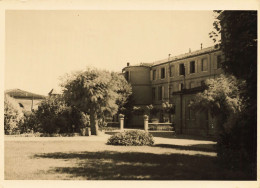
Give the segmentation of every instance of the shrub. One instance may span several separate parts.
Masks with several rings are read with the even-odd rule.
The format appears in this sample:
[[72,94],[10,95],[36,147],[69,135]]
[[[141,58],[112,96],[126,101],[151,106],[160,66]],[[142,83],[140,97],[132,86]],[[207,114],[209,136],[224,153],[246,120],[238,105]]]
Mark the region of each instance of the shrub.
[[56,96],[58,97],[52,97],[48,98],[42,102],[39,106],[37,111],[35,112],[35,116],[37,121],[39,125],[36,125],[39,127],[34,131],[39,131],[45,133],[65,133],[80,132],[81,128],[85,127],[88,121],[88,116],[74,107],[72,106],[67,105],[64,100],[61,96]]
[[226,123],[224,126],[231,127],[229,131],[221,134],[218,140],[217,146],[217,150],[219,161],[222,165],[228,168],[236,170],[239,169],[243,169],[243,171],[247,173],[248,177],[252,178],[256,178],[257,171],[256,166],[257,168],[257,142],[256,138],[257,130],[256,124],[257,124],[256,104],[250,108],[235,116],[233,120]]
[[28,111],[24,113],[24,120],[20,127],[20,132],[23,133],[31,133],[31,131],[38,132],[36,131],[41,132],[40,126],[34,111],[33,112]]
[[41,137],[42,133],[37,132],[35,133],[24,133],[19,135],[19,137]]
[[133,131],[127,131],[122,133],[118,133],[112,136],[108,139],[107,144],[112,145],[116,145],[133,146],[151,145],[155,144],[154,143],[154,141],[152,135],[143,131],[137,130]]
[[10,95],[5,95],[4,100],[4,128],[5,134],[19,134],[19,127],[23,120],[24,115],[23,114],[22,110],[16,100],[9,96]]

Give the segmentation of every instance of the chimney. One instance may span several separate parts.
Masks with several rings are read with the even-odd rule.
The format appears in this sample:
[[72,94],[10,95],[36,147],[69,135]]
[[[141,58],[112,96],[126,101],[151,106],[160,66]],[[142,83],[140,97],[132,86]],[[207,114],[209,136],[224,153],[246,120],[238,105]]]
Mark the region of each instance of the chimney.
[[127,62],[127,66],[130,66],[130,64],[131,63]]
[[191,53],[191,48],[189,48],[189,53]]
[[203,47],[202,46],[203,44],[201,42],[201,51]]

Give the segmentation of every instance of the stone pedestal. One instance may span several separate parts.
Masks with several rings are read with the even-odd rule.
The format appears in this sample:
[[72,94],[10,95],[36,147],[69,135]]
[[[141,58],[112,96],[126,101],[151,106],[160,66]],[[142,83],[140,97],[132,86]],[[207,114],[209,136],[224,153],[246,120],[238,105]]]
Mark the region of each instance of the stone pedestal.
[[91,136],[91,129],[92,128],[88,127],[86,129],[86,136]]
[[124,130],[124,115],[123,114],[119,114],[120,127],[120,131],[123,132]]
[[144,115],[144,128],[145,132],[148,132],[148,123],[149,117],[150,116]]

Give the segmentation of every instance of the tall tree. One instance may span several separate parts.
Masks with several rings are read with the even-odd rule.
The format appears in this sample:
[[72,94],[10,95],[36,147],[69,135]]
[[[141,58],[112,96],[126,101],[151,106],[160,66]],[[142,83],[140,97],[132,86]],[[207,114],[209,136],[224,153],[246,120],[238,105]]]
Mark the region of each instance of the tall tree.
[[253,100],[256,99],[257,79],[257,11],[215,11],[216,15],[217,15],[216,20],[213,24],[215,29],[210,33],[210,37],[215,41],[216,45],[223,51],[224,55],[224,60],[222,63],[222,67],[227,73],[232,74],[238,78],[246,80],[248,89],[247,95]]
[[[222,67],[224,71],[240,79],[246,80],[246,84],[241,93],[245,107],[239,115],[239,117],[233,121],[233,128],[230,134],[224,136],[219,145],[228,149],[233,157],[237,159],[237,164],[244,164],[244,167],[251,170],[252,177],[256,175],[256,151],[257,139],[256,135],[257,129],[257,11],[214,11],[217,15],[216,20],[213,24],[215,29],[210,33],[210,37],[212,37],[216,44],[224,52],[224,60],[222,63]],[[227,150],[223,150],[218,155],[227,156]],[[226,160],[230,163],[231,163],[231,160]],[[240,156],[236,156],[238,152]]]
[[[107,115],[113,115],[117,113],[118,107],[123,105],[126,101],[127,98],[131,91],[128,87],[130,87],[124,79],[115,73],[111,73],[107,71],[102,71],[100,70],[87,68],[87,71],[80,72],[67,76],[66,81],[62,85],[64,88],[64,95],[67,101],[72,105],[76,106],[84,112],[90,115],[91,135],[98,135],[98,119],[99,119]],[[126,93],[126,90],[130,92]]]

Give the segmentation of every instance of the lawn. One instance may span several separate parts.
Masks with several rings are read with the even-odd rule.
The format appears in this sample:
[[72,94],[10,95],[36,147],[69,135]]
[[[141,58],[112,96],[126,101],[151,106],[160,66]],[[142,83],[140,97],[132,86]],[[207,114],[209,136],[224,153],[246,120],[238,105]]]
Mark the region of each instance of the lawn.
[[163,138],[155,137],[155,146],[130,146],[132,147],[106,145],[107,135],[100,137],[93,137],[51,138],[31,138],[5,137],[5,179],[8,180],[140,180],[236,180],[248,179],[244,172],[225,170],[218,165],[216,155],[214,148],[215,142],[202,140],[197,140],[170,138]]

